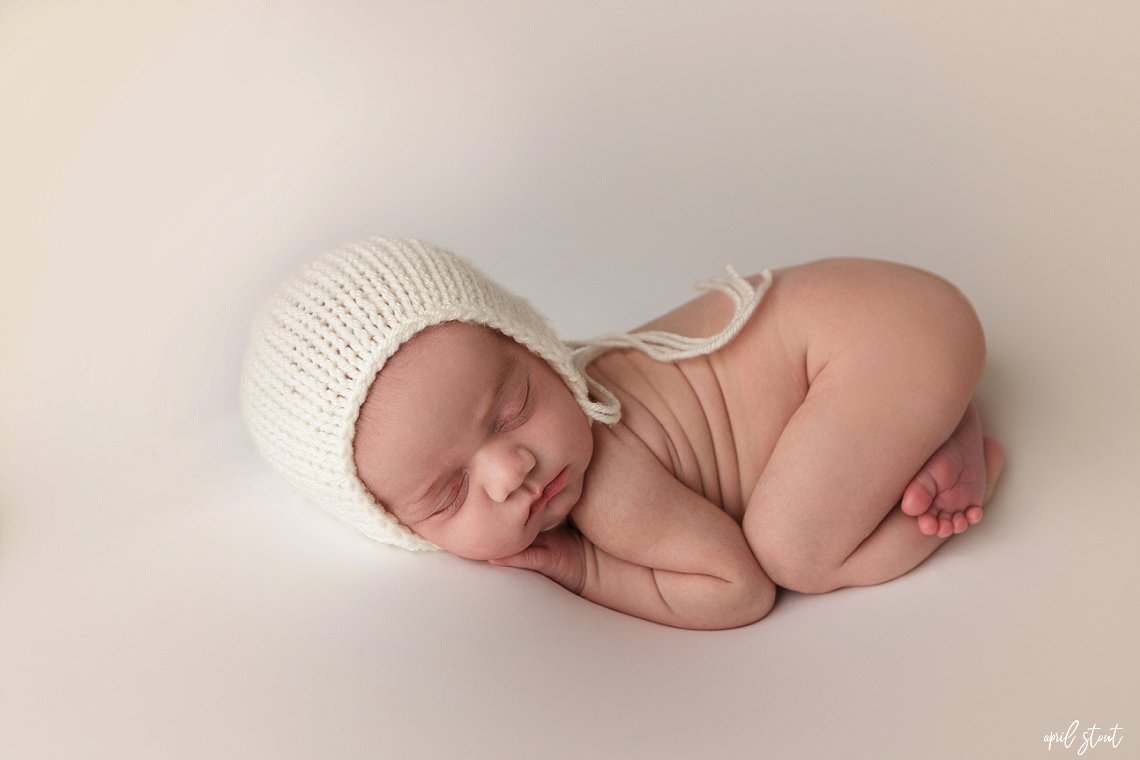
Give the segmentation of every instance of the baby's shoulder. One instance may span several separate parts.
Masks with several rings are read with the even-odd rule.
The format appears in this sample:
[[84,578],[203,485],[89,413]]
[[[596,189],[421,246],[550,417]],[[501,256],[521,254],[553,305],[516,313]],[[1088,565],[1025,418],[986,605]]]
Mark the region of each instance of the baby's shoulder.
[[587,471],[590,477],[601,481],[616,477],[623,481],[633,477],[655,477],[659,475],[673,476],[655,454],[649,443],[623,419],[612,425],[596,423],[591,427],[593,442],[593,454]]
[[596,423],[592,429],[594,444],[593,454],[586,471],[582,493],[570,516],[575,525],[584,532],[618,530],[644,517],[644,512],[663,499],[675,497],[675,490],[680,484],[640,437],[621,421],[611,426]]

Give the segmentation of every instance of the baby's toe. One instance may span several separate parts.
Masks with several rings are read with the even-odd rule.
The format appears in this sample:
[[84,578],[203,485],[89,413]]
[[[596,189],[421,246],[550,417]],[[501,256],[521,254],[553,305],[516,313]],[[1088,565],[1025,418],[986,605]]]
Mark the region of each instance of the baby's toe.
[[918,516],[917,523],[920,530],[924,535],[935,535],[939,529],[939,522],[938,518],[928,512]]
[[965,517],[972,526],[978,523],[983,519],[983,508],[975,505],[968,508],[965,513]]
[[904,490],[900,506],[904,514],[915,517],[920,516],[928,511],[938,491],[938,486],[932,475],[925,468],[916,475]]
[[960,534],[966,531],[969,524],[966,517],[963,513],[957,513],[952,516],[952,521],[955,534]]

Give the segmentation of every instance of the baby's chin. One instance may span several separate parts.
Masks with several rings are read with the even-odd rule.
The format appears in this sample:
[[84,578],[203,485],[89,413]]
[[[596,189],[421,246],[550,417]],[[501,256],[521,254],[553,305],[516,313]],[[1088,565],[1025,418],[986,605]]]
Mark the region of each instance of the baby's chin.
[[563,525],[566,523],[566,517],[564,516],[559,518],[552,524],[546,527],[543,527],[539,532],[545,532],[553,529]]
[[530,544],[519,541],[516,545],[501,546],[496,548],[474,547],[451,547],[444,545],[440,545],[442,549],[453,555],[468,559],[479,561],[484,561],[492,559],[501,559],[515,555],[525,550]]
[[[506,558],[520,553],[530,546],[532,542],[521,542],[516,546],[502,548],[494,550],[471,548],[458,549],[442,546],[440,547],[452,554],[463,558],[481,561]],[[551,525],[541,528],[539,532],[545,532],[566,524],[566,516],[561,516]]]

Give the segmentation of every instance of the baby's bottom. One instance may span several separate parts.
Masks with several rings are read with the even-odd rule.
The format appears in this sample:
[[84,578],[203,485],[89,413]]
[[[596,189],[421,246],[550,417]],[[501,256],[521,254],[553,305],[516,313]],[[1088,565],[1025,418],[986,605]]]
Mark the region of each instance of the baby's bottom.
[[984,336],[971,306],[953,286],[926,273],[895,265],[837,262],[827,276],[803,285],[806,298],[802,350],[809,383],[806,396],[783,430],[749,500],[741,527],[764,570],[778,586],[807,593],[821,593],[841,587],[882,583],[912,570],[955,532],[980,518],[980,511],[967,509],[988,497],[1001,465],[1001,451],[991,439],[982,447],[980,420],[971,399],[984,363]]

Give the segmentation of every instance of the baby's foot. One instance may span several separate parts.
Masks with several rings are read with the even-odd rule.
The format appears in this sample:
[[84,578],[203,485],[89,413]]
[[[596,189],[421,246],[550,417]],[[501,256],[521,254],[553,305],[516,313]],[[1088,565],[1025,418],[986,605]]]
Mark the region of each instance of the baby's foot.
[[995,439],[983,435],[980,417],[975,405],[971,401],[959,425],[948,440],[931,456],[904,490],[900,506],[904,513],[915,517],[922,534],[944,537],[965,531],[969,525],[977,524],[983,517],[982,503],[988,500],[1003,463],[1003,453]]

